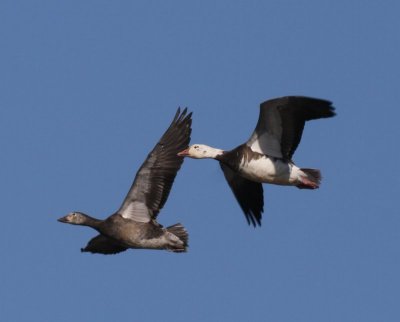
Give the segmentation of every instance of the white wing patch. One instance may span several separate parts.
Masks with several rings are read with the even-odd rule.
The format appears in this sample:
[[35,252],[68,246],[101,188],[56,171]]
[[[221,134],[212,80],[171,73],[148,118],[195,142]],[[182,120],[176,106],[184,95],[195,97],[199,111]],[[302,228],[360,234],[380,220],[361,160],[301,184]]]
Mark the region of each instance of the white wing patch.
[[251,143],[250,148],[255,152],[278,158],[282,158],[281,148],[279,140],[276,136],[267,132],[263,132],[261,136],[256,137],[256,139]]
[[148,208],[144,203],[136,201],[129,203],[129,205],[121,212],[120,211],[121,216],[126,219],[130,219],[139,222],[147,223],[151,220],[151,216],[150,212]]
[[261,106],[260,114],[258,123],[256,128],[247,144],[255,152],[278,158],[282,158],[281,147],[282,127],[280,114],[276,107],[269,108]]

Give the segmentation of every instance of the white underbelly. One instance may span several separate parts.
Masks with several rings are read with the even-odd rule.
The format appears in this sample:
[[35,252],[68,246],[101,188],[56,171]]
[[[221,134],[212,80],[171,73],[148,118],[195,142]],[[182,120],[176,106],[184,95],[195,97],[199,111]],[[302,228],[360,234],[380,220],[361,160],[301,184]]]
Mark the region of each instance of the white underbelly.
[[254,159],[249,162],[242,160],[239,169],[240,174],[244,177],[253,181],[260,182],[277,184],[282,185],[290,185],[294,184],[297,180],[297,173],[298,167],[292,164],[289,164],[278,159],[273,160],[267,157],[262,157],[258,159]]

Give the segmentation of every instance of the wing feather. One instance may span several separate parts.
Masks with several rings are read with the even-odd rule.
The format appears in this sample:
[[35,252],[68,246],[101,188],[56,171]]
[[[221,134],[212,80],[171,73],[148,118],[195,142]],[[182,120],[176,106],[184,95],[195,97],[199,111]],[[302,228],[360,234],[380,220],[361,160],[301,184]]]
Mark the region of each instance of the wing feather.
[[100,234],[90,240],[86,246],[86,247],[81,249],[82,252],[100,253],[103,254],[115,254],[126,250],[127,248],[117,243],[111,239],[105,236]]
[[234,171],[228,166],[220,162],[220,165],[223,171],[225,177],[230,187],[244,214],[249,225],[257,226],[257,225],[261,226],[261,221],[263,210],[264,203],[263,196],[263,189],[262,184],[257,182],[251,181],[241,176],[236,172]]
[[298,96],[288,96],[265,101],[260,106],[260,113],[257,125],[252,135],[246,144],[254,151],[265,154],[269,156],[291,160],[292,157],[297,147],[300,142],[306,120],[307,121],[315,119],[331,117],[335,115],[334,108],[330,101],[308,97]]
[[190,141],[191,128],[192,118],[191,120],[192,113],[187,114],[187,109],[185,108],[182,113],[178,110],[171,124],[154,148],[149,154],[137,173],[131,188],[118,212],[125,218],[127,218],[142,222],[147,222],[156,218],[159,212],[163,207],[167,199],[174,181],[177,173],[183,162],[183,157],[176,155],[181,151],[187,147]]

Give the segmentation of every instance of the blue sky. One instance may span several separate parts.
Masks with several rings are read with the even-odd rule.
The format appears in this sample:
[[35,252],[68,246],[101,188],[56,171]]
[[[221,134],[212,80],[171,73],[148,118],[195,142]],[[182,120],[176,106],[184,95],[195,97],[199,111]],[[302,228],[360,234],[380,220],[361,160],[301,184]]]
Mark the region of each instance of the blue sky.
[[[3,321],[175,321],[246,321],[311,322],[330,321],[353,322],[399,321],[400,259],[400,217],[397,203],[400,183],[398,172],[399,155],[400,47],[400,3],[393,1],[95,1],[1,1],[0,6],[0,164],[0,188],[2,197],[0,307]],[[96,233],[88,228],[59,224],[56,219],[73,210],[79,210],[103,219],[118,209],[139,167],[170,122],[178,106],[187,106],[194,112],[192,142],[230,149],[246,141],[257,123],[259,102],[282,95],[306,95],[332,100],[337,109],[338,117],[308,123],[294,158],[299,166],[321,168],[324,179],[318,192],[265,185],[265,211],[262,228],[248,227],[216,161],[187,159],[178,175],[167,203],[159,217],[160,224],[169,225],[181,221],[190,232],[190,249],[186,255],[157,251],[132,250],[115,256],[83,254],[78,250]]]

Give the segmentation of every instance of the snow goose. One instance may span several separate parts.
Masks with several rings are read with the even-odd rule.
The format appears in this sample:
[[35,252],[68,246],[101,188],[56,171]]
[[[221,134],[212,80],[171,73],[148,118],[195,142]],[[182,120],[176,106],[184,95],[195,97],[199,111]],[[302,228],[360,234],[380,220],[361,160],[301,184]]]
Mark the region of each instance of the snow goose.
[[188,244],[188,235],[184,227],[179,223],[166,228],[157,223],[156,218],[166,201],[177,173],[183,163],[183,157],[176,156],[178,152],[188,146],[190,139],[192,118],[192,113],[187,114],[187,108],[182,113],[178,110],[173,121],[137,172],[135,179],[122,205],[118,211],[104,220],[95,219],[80,212],[73,212],[59,219],[60,222],[91,227],[98,231],[99,235],[90,240],[86,247],[80,250],[84,252],[107,254],[114,254],[124,251],[129,248],[163,249],[175,252],[186,252]]
[[260,225],[264,206],[262,182],[280,185],[291,185],[303,189],[315,189],[319,187],[321,176],[319,169],[300,168],[293,163],[292,157],[301,139],[305,122],[313,119],[328,118],[335,115],[332,103],[326,100],[299,96],[287,96],[266,101],[261,104],[258,122],[253,133],[248,141],[232,150],[226,151],[201,144],[195,144],[177,154],[178,155],[197,159],[210,158],[218,160],[228,183],[246,217],[248,223],[254,226]]

